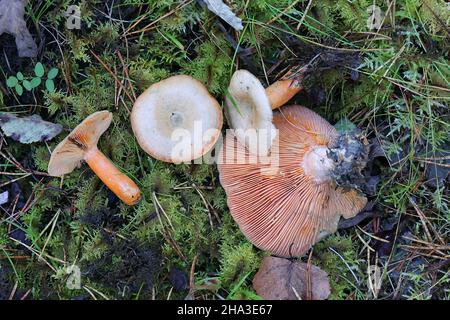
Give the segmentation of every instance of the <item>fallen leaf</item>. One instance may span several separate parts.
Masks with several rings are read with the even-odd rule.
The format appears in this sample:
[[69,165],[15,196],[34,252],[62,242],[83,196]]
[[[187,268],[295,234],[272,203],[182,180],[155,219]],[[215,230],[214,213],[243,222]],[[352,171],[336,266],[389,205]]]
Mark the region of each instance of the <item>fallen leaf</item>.
[[37,142],[49,141],[62,131],[62,126],[60,125],[45,121],[38,115],[33,115],[29,117],[21,118],[15,116],[7,113],[0,113],[0,126],[5,134],[7,136],[16,141],[27,144]]
[[203,2],[207,5],[208,9],[217,15],[225,21],[236,30],[239,31],[243,29],[242,20],[235,15],[232,11],[229,6],[228,6],[221,0],[203,0]]
[[312,265],[309,266],[305,263],[299,262],[292,262],[287,259],[275,257],[265,257],[262,262],[259,270],[253,280],[253,287],[258,295],[268,300],[296,300],[300,299],[305,300],[310,296],[312,300],[323,300],[327,299],[330,293],[330,286],[327,273],[317,267]]
[[27,3],[27,0],[0,0],[0,35],[6,32],[6,33],[14,35],[19,57],[36,57],[38,52],[37,46],[24,21],[25,7]]

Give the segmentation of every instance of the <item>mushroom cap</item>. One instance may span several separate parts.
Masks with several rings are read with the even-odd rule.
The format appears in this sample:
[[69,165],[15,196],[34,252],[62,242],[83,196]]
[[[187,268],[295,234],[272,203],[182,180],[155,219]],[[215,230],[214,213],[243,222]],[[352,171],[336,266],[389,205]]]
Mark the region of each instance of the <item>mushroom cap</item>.
[[[264,87],[256,77],[248,71],[242,69],[236,71],[233,75],[228,88],[228,94],[225,99],[226,115],[231,127],[234,129],[237,139],[248,148],[251,153],[261,155],[267,155],[271,147],[273,140],[276,135],[275,128],[272,122],[273,113],[269,98]],[[258,140],[256,144],[248,141],[251,131],[256,129]]]
[[367,199],[354,189],[344,190],[337,186],[322,173],[326,165],[321,169],[313,162],[323,153],[323,149],[337,139],[338,133],[328,122],[312,111],[300,106],[295,105],[285,107],[274,113],[274,124],[279,131],[272,147],[272,156],[278,160],[278,166],[270,169],[271,163],[247,163],[237,162],[230,158],[229,154],[248,156],[248,150],[231,135],[227,135],[220,155],[223,163],[219,165],[220,181],[226,192],[230,212],[244,234],[252,243],[261,249],[283,257],[299,256],[304,254],[311,246],[325,236],[336,231],[340,217],[349,218],[354,216],[367,204]]
[[52,176],[59,177],[71,172],[80,165],[87,151],[92,148],[96,148],[100,136],[107,130],[111,123],[112,119],[112,113],[104,110],[91,114],[76,127],[71,132],[65,139],[60,142],[52,152],[48,167],[48,173]]
[[210,94],[202,83],[192,77],[184,75],[178,75],[154,84],[138,97],[134,105],[131,115],[131,121],[133,130],[138,142],[145,152],[157,159],[165,162],[180,163],[199,158],[212,149],[220,136],[223,123],[223,116],[219,103]]

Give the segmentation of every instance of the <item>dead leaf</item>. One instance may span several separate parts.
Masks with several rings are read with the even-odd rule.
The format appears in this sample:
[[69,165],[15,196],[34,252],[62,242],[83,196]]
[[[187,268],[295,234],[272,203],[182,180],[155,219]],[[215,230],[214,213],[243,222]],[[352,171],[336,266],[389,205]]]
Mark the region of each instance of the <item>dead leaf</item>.
[[63,130],[61,125],[45,121],[38,115],[33,115],[29,117],[21,118],[15,116],[7,113],[0,113],[0,126],[5,134],[7,136],[16,141],[27,144],[40,141],[41,142],[50,140],[60,133]]
[[296,300],[300,299],[305,300],[309,295],[314,300],[323,300],[327,299],[330,293],[330,286],[327,273],[315,266],[306,264],[301,262],[292,262],[287,259],[275,257],[265,257],[262,262],[259,270],[253,280],[253,287],[258,295],[268,300]]
[[203,0],[203,2],[207,5],[208,9],[217,15],[225,21],[236,30],[239,31],[243,29],[242,20],[235,15],[232,11],[229,6],[228,6],[221,0]]
[[14,35],[19,57],[37,57],[37,46],[24,21],[25,7],[27,3],[27,0],[0,0],[0,35],[6,32],[6,33]]

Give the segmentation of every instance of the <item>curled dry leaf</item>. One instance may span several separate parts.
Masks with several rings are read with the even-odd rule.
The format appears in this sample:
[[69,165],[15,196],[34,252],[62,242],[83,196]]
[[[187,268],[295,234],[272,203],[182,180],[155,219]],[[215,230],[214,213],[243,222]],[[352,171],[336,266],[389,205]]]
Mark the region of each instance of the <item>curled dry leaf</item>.
[[7,113],[0,113],[0,126],[5,134],[7,136],[16,141],[27,144],[35,142],[41,142],[50,140],[60,133],[63,130],[61,125],[45,121],[38,115],[33,115],[29,117],[21,118],[15,116]]
[[6,33],[14,35],[19,57],[37,57],[37,46],[24,21],[25,7],[27,3],[27,0],[0,0],[0,35],[6,32]]
[[330,287],[327,273],[315,266],[300,262],[293,262],[287,259],[275,257],[265,257],[262,262],[259,270],[253,280],[253,287],[258,295],[268,300],[295,300],[302,299],[323,300],[327,299],[330,293]]
[[207,5],[208,9],[217,15],[225,21],[236,30],[239,31],[243,29],[242,20],[235,15],[232,11],[229,6],[228,6],[221,0],[203,0],[203,2]]

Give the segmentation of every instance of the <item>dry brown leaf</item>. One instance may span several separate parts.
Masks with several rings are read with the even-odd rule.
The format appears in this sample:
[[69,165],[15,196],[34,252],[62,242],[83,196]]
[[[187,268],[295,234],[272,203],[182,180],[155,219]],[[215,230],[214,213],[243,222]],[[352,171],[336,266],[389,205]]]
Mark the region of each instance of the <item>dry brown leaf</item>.
[[265,257],[262,262],[259,270],[253,280],[253,287],[258,295],[268,300],[296,300],[300,299],[305,300],[309,297],[313,300],[323,300],[327,299],[330,293],[330,287],[327,273],[315,266],[306,264],[301,262],[293,262],[287,259],[274,257]]
[[14,35],[19,57],[37,57],[37,46],[24,21],[25,7],[27,3],[27,0],[0,0],[0,35],[6,32],[6,33]]

